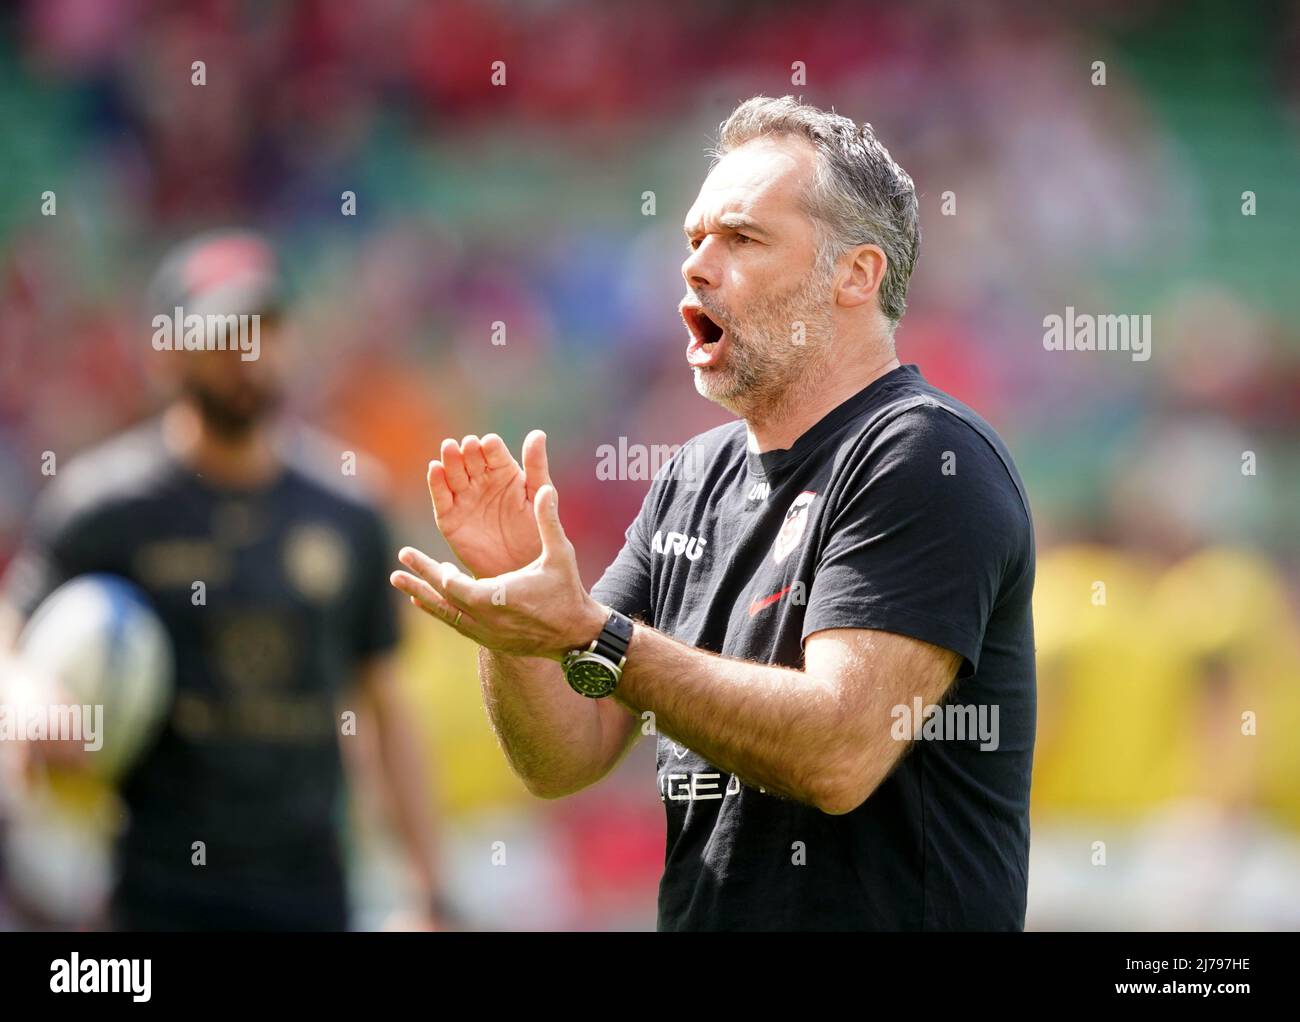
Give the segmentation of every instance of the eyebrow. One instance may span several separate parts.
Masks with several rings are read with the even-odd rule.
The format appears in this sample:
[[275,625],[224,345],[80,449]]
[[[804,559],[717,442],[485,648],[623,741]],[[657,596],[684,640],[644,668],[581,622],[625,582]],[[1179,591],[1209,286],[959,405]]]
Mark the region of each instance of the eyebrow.
[[[724,228],[734,231],[742,231],[752,234],[767,237],[768,233],[754,220],[745,214],[735,212],[723,213],[716,221]],[[691,237],[697,231],[699,220],[693,225],[684,226],[683,230],[686,236]]]

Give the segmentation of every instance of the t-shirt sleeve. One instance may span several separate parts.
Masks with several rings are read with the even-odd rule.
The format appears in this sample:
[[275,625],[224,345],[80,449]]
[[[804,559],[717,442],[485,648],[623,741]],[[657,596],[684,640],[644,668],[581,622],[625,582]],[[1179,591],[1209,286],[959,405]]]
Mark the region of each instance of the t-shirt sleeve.
[[395,592],[389,583],[390,567],[395,558],[396,548],[391,543],[387,527],[377,511],[367,514],[365,525],[358,538],[357,560],[359,575],[354,591],[354,623],[353,650],[359,660],[389,652],[397,646],[399,638]]
[[938,405],[919,405],[897,414],[864,449],[854,452],[845,485],[828,511],[832,518],[810,589],[802,636],[827,628],[868,628],[901,634],[951,650],[963,657],[959,678],[975,673],[987,625],[1005,578],[1026,543],[1028,523],[1016,486],[997,452],[973,427]]
[[105,531],[99,519],[105,517],[93,508],[79,505],[71,498],[71,487],[62,479],[50,484],[37,498],[18,549],[0,581],[0,596],[25,619],[60,585],[74,576],[89,572],[106,570],[108,566]]
[[614,560],[591,589],[591,594],[594,599],[626,615],[653,625],[650,585],[649,535],[650,519],[653,513],[655,490],[653,486],[648,492],[637,515],[625,531],[625,542]]

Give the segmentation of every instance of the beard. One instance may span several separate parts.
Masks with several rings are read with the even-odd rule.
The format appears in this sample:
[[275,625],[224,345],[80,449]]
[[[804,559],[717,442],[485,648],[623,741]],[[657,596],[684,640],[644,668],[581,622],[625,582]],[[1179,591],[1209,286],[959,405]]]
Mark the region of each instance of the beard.
[[222,391],[197,380],[191,379],[184,382],[182,389],[197,409],[205,424],[215,434],[228,441],[236,442],[246,439],[255,427],[267,419],[279,407],[281,395],[277,389],[263,386],[244,386],[233,392]]
[[[695,295],[708,316],[726,330],[728,346],[721,366],[694,368],[695,387],[701,395],[754,424],[781,417],[824,379],[831,360],[832,315],[829,300],[833,268],[817,263],[799,283],[784,293],[770,294],[748,305],[743,315],[726,312],[705,295]],[[796,324],[803,324],[802,334],[796,334]]]

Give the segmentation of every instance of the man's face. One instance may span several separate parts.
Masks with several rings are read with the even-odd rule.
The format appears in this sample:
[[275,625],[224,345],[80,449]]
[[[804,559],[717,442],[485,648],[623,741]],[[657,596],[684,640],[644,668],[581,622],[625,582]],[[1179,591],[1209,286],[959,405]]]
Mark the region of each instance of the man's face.
[[787,398],[824,363],[832,328],[832,275],[818,271],[815,228],[800,200],[814,172],[816,153],[808,143],[792,138],[756,139],[728,153],[710,173],[683,225],[691,251],[681,270],[689,290],[680,307],[691,338],[686,354],[701,395],[748,419]]
[[260,349],[256,360],[243,360],[237,350],[195,351],[169,354],[180,370],[180,389],[193,401],[210,427],[220,434],[235,439],[245,436],[252,428],[266,419],[282,402],[287,366],[286,339],[278,317],[263,315],[258,326]]

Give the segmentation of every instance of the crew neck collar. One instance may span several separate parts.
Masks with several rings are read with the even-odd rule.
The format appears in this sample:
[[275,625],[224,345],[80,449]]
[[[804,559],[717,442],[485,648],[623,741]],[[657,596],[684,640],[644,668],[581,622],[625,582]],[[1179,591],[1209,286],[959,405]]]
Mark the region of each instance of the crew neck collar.
[[834,408],[796,439],[791,447],[758,453],[747,448],[747,433],[742,432],[742,442],[746,444],[746,457],[750,474],[759,478],[769,479],[780,474],[783,470],[800,462],[812,452],[827,438],[856,416],[878,391],[907,379],[923,381],[918,365],[903,364],[878,378]]
[[280,433],[276,430],[272,435],[272,443],[278,451],[271,472],[263,477],[247,481],[226,480],[202,473],[197,465],[181,452],[167,432],[166,416],[158,416],[153,425],[156,438],[173,470],[177,472],[201,488],[221,497],[236,499],[247,499],[256,498],[275,491],[284,481],[288,474],[280,450]]

